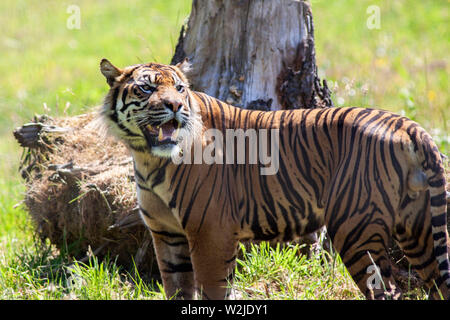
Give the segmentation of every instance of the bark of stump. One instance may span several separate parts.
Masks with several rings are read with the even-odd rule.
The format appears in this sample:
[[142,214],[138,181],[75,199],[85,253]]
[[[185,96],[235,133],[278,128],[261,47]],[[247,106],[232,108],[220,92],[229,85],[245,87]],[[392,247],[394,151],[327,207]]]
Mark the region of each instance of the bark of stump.
[[259,0],[237,1],[209,0],[193,0],[191,13],[187,24],[181,30],[172,64],[178,63],[187,57],[193,65],[188,77],[194,90],[201,91],[235,106],[251,109],[274,110],[282,109],[328,107],[333,106],[325,79],[322,85],[318,77],[315,58],[313,21],[311,9],[306,2],[294,0],[277,0],[265,1]]

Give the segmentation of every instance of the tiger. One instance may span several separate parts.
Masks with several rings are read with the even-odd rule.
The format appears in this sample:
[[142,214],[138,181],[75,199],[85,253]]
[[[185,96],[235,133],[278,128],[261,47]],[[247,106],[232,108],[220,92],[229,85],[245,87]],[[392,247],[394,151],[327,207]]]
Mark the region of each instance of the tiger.
[[[400,299],[403,294],[394,279],[388,251],[390,240],[394,239],[410,263],[423,280],[432,299],[450,299],[450,281],[446,203],[446,186],[443,156],[429,134],[415,122],[406,117],[382,110],[354,107],[260,111],[235,107],[201,92],[191,90],[188,78],[190,62],[185,60],[175,65],[145,63],[119,68],[106,59],[101,59],[100,69],[109,86],[100,114],[110,133],[127,145],[133,159],[137,198],[140,215],[151,234],[165,295],[179,299],[209,299],[218,300],[230,298],[234,271],[241,241],[289,242],[325,226],[333,246],[359,289],[367,299]],[[204,152],[215,138],[204,134],[209,130],[224,134],[231,129],[268,131],[266,135],[257,136],[257,142],[238,146],[237,139],[223,142],[245,150],[244,161],[192,162],[194,145],[199,145]],[[248,161],[256,145],[278,154],[276,170],[269,174],[262,174],[262,169],[268,169],[269,163]],[[372,270],[375,265],[380,283],[374,284]],[[278,135],[277,144],[272,144],[272,137]],[[182,162],[178,161],[183,155],[187,155]]]

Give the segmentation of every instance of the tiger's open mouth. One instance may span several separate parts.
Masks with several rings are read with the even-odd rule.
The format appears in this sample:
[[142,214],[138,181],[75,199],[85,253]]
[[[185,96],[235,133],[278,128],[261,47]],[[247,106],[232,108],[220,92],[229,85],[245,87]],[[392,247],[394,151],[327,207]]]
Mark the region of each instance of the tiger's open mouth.
[[158,146],[170,144],[177,145],[177,138],[182,124],[174,118],[162,124],[157,126],[153,126],[149,124],[141,128],[142,131],[146,139],[147,143],[150,147],[154,146]]

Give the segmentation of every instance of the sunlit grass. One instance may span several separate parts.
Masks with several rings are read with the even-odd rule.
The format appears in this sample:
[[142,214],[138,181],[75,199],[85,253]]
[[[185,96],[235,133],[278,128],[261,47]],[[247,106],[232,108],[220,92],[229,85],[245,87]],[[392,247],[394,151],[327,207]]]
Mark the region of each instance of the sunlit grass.
[[15,241],[4,241],[1,245],[0,266],[0,299],[28,299],[49,300],[59,299],[82,300],[96,300],[165,299],[161,284],[155,281],[144,281],[137,271],[133,272],[127,270],[123,270],[112,259],[108,258],[101,260],[91,254],[85,262],[72,260],[49,244],[41,244],[37,241],[29,241],[25,244]]
[[348,273],[338,255],[332,255],[325,251],[315,252],[309,257],[299,254],[299,245],[289,245],[282,248],[279,244],[274,248],[267,243],[262,243],[258,245],[253,245],[247,250],[242,246],[243,258],[238,260],[238,267],[235,274],[236,279],[233,288],[241,293],[243,299],[277,299],[284,300],[288,299],[319,300],[362,299],[363,297]]

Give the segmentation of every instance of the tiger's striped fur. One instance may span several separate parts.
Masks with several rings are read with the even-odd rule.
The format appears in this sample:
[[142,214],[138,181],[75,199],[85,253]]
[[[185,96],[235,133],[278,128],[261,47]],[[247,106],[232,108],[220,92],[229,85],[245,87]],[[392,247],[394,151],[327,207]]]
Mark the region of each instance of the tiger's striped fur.
[[[450,278],[447,245],[445,177],[441,156],[430,135],[416,123],[404,117],[385,111],[360,108],[335,108],[262,112],[236,108],[205,94],[189,90],[187,80],[182,71],[183,65],[172,66],[150,63],[120,69],[102,59],[101,70],[111,87],[104,103],[103,115],[113,132],[129,146],[134,159],[138,199],[141,215],[151,232],[166,294],[191,300],[197,287],[204,298],[221,299],[227,296],[226,286],[232,278],[239,240],[272,240],[289,241],[316,230],[325,225],[335,247],[360,290],[369,298],[383,299],[389,295],[398,298],[399,291],[392,276],[387,250],[388,241],[393,237],[430,289],[433,297],[439,298],[438,289],[444,298],[449,299]],[[161,146],[157,141],[153,126],[164,126],[172,138],[174,130],[168,123],[181,125],[180,136],[190,136],[201,140],[203,131],[212,127],[224,132],[227,128],[279,129],[279,171],[273,175],[260,175],[260,164],[174,164],[168,156],[168,149],[177,149],[179,140]],[[384,285],[370,289],[368,267],[372,265],[371,258],[379,268]]]

